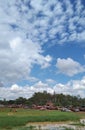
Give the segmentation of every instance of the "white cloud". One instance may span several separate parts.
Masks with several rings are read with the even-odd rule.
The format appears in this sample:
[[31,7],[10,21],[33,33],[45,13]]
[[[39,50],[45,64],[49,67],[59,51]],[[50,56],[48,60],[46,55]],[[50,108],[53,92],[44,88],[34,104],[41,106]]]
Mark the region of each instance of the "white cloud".
[[80,95],[83,99],[85,96],[84,92],[85,94],[85,77],[84,77],[80,80],[74,80],[70,81],[65,84],[60,83],[55,85],[54,88],[55,92],[58,93],[69,94],[73,96],[77,96]]
[[5,80],[7,81],[14,82],[19,79],[20,79],[24,78],[22,79],[28,78],[32,68],[34,64],[38,64],[42,67],[40,68],[45,68],[49,66],[50,64],[51,59],[52,59],[49,55],[45,56],[43,56],[43,52],[41,47],[38,43],[34,43],[30,40],[26,39],[23,39],[19,37],[17,37],[11,40],[7,43],[2,44],[0,43],[1,47],[0,45],[0,57],[1,61],[0,62],[0,77],[1,81],[5,81]]
[[37,64],[40,64],[42,69],[46,68],[50,66],[50,62],[52,61],[52,57],[49,55],[45,56],[47,57],[36,55],[37,60],[36,61]]
[[84,42],[85,39],[84,35],[85,37],[85,31],[80,32],[82,33],[78,33],[78,37],[79,41],[81,38]]
[[64,3],[66,7],[66,15],[67,13],[68,17],[71,17],[72,16],[74,12],[73,13],[74,9],[73,11],[73,6],[71,2],[69,0],[67,1],[64,0]]
[[28,80],[33,83],[39,81],[39,79],[38,78],[29,76],[27,79]]
[[85,78],[84,76],[82,80],[77,80],[75,81],[74,79],[73,84],[73,89],[76,90],[85,90]]
[[76,10],[77,14],[81,14],[83,7],[82,3],[81,5],[81,0],[77,0],[79,1],[76,1]]
[[51,85],[52,83],[52,85],[56,83],[56,81],[52,79],[46,79],[46,82]]
[[74,76],[76,74],[83,72],[85,72],[85,67],[81,65],[81,64],[76,61],[74,61],[74,60],[70,58],[64,59],[58,58],[57,61],[56,66],[59,70],[59,72],[69,76]]
[[47,83],[45,83],[41,81],[37,82],[31,86],[25,85],[27,86],[20,86],[16,84],[14,84],[10,87],[1,87],[0,90],[0,98],[2,99],[6,98],[7,100],[11,99],[15,99],[19,97],[22,97],[29,98],[36,92],[41,92],[46,91],[52,94],[53,94],[55,90],[55,93],[59,94],[62,93],[67,95],[68,94],[73,95],[71,96],[76,96],[80,95],[83,98],[85,98],[85,77],[81,78],[83,79],[77,80],[73,80],[69,81],[65,84],[60,83],[56,83],[52,86]]
[[54,91],[58,94],[62,94],[60,93],[67,94],[71,94],[68,87],[65,85],[61,83],[56,84],[54,87]]
[[19,97],[23,97],[28,98],[32,96],[35,92],[41,92],[46,91],[50,93],[54,92],[53,91],[53,89],[47,86],[49,85],[44,83],[40,81],[34,84],[35,85],[30,86],[26,85],[28,86],[23,86],[23,87],[16,84],[12,85],[11,87],[7,87],[6,89],[6,87],[2,87],[0,90],[0,98],[4,99],[5,97],[7,100],[11,99],[15,99]]
[[[84,40],[85,42],[84,34],[85,20],[84,16],[85,14],[85,10],[84,6],[81,1],[82,0],[77,0],[77,1],[72,3],[70,0],[66,1],[64,0],[61,2],[58,0],[51,1],[45,2],[47,1],[39,0],[37,3],[36,0],[27,1],[29,0],[22,1],[20,0],[16,2],[16,0],[8,1],[10,0],[1,0],[0,5],[0,19],[1,17],[0,24],[0,41],[7,41],[13,39],[18,36],[23,38],[27,37],[33,41],[34,42],[38,42],[41,44],[43,44],[48,41],[51,40],[51,44],[53,40],[55,37],[55,43],[62,43],[68,41],[76,41],[74,40],[80,41]],[[62,34],[64,34],[66,33],[68,34],[64,36],[66,37],[62,37]],[[75,34],[76,36],[75,38],[73,37]],[[81,30],[80,34],[79,31],[79,30]],[[5,2],[5,6],[4,4]]]
[[16,84],[15,84],[11,86],[10,90],[13,92],[15,92],[20,91],[20,87]]
[[11,42],[10,40],[10,45],[11,49],[15,50],[16,48],[20,46],[21,42],[22,42],[20,37],[16,37],[18,38],[12,40]]
[[45,90],[48,86],[48,84],[44,83],[41,81],[37,82],[34,86],[35,88],[42,89],[44,88]]

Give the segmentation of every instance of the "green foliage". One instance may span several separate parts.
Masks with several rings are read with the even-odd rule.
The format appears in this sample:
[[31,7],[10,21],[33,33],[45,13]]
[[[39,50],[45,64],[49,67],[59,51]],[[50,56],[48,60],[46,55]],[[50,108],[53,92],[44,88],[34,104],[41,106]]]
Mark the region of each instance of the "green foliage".
[[26,103],[26,99],[22,97],[19,97],[19,98],[15,100],[15,104],[25,104]]
[[40,105],[44,105],[49,101],[52,99],[52,95],[48,93],[45,91],[43,93],[39,92],[38,93],[34,93],[33,97],[32,97],[28,99],[28,102],[31,106],[33,104]]
[[45,90],[44,92],[40,92],[34,93],[34,94],[31,98],[27,99],[22,97],[17,98],[19,99],[13,100],[8,100],[10,101],[2,100],[4,101],[0,100],[1,105],[2,104],[9,105],[10,103],[10,105],[14,104],[19,105],[20,104],[25,105],[29,105],[27,106],[32,107],[33,104],[38,105],[45,105],[48,101],[52,101],[50,102],[54,103],[55,106],[65,106],[63,107],[68,106],[74,106],[74,107],[78,106],[76,107],[80,106],[85,105],[85,98],[81,99],[83,98],[80,98],[80,96],[75,96],[60,94],[56,94],[54,91],[54,94],[47,93]]
[[54,93],[53,95],[45,92],[41,93],[42,92],[37,92],[39,93],[35,93],[29,100],[28,98],[28,105],[29,103],[31,107],[32,104],[40,105],[44,105],[49,101],[53,102],[56,106],[65,106],[63,107],[68,106],[72,106],[76,107],[77,106],[81,106],[85,104],[85,98],[83,99],[78,96],[65,95],[61,94],[56,94]]

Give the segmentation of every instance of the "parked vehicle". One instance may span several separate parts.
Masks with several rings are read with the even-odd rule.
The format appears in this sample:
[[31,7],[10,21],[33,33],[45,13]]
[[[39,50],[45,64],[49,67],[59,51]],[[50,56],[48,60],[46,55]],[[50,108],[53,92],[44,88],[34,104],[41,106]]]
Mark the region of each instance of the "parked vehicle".
[[80,111],[84,111],[85,113],[85,105],[81,106],[79,109]]
[[67,108],[62,108],[61,111],[66,112],[71,112],[71,110]]

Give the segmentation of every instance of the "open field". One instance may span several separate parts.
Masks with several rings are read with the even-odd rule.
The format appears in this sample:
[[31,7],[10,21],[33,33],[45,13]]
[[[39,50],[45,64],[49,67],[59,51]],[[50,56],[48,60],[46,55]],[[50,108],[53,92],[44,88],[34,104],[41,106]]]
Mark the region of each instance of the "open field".
[[63,112],[55,110],[46,110],[44,111],[40,110],[36,110],[22,109],[17,109],[17,111],[14,110],[16,109],[10,109],[12,110],[4,108],[2,109],[0,109],[0,129],[7,130],[5,129],[10,129],[16,127],[27,126],[25,125],[31,122],[54,122],[69,121],[77,121],[82,118],[85,118],[85,113],[80,113],[82,112],[77,113],[71,112]]

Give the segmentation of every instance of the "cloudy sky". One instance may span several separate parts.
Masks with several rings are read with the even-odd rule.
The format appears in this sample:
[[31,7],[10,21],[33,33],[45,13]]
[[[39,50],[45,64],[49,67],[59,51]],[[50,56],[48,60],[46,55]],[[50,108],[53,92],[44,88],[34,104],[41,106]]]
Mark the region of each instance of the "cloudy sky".
[[53,93],[54,91],[57,93],[61,93],[75,95],[80,95],[81,97],[85,97],[85,0],[28,0],[0,0],[0,99],[6,98],[7,100],[11,99],[15,99],[21,96],[27,98],[29,98],[35,92],[42,92],[45,90],[48,92]]

